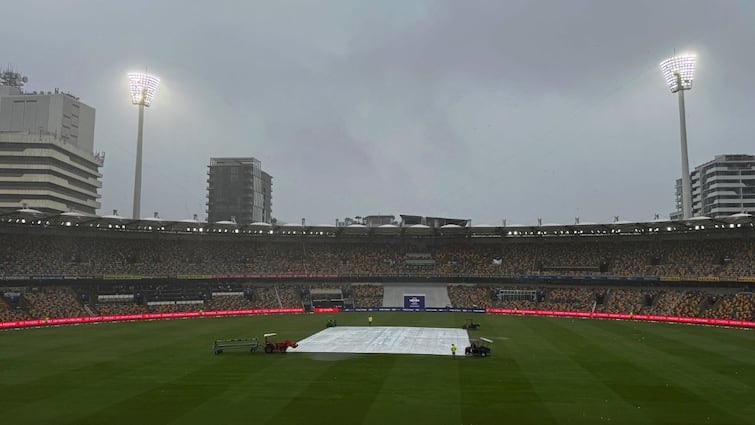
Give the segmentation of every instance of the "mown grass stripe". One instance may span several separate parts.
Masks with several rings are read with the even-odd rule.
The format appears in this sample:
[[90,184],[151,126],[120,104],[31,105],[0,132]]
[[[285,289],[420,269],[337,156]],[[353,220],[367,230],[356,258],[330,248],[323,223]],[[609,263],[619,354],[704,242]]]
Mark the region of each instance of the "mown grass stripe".
[[[626,332],[619,332],[625,337],[616,341],[617,348],[632,358],[653,359],[642,363],[643,367],[652,371],[655,375],[671,382],[683,383],[685,388],[711,404],[743,420],[748,417],[755,415],[755,404],[743,404],[738,401],[753,393],[755,382],[755,369],[746,362],[740,361],[739,356],[734,357],[718,354],[714,348],[702,349],[687,343],[684,338],[667,338],[652,332],[643,324],[622,323],[618,328],[626,328]],[[591,321],[586,326],[596,329],[606,340],[617,332],[616,327]]]
[[459,357],[455,360],[448,356],[396,355],[395,360],[384,377],[382,385],[363,423],[367,424],[402,423],[461,423],[463,405],[460,402],[460,368],[462,361]]
[[[726,328],[672,324],[660,324],[648,327],[637,323],[634,328],[642,331],[646,334],[652,334],[665,339],[671,342],[675,341],[687,347],[691,347],[702,353],[727,357],[738,362],[745,363],[751,367],[755,367],[755,330],[738,328]],[[681,326],[685,327],[684,331],[679,331]]]
[[698,386],[708,392],[714,382],[720,383],[725,387],[738,387],[746,390],[755,388],[755,359],[750,358],[749,353],[744,351],[731,351],[730,347],[719,347],[714,344],[700,345],[695,331],[700,329],[689,329],[688,333],[671,333],[656,326],[649,327],[641,323],[620,323],[608,325],[594,321],[585,323],[607,338],[619,332],[625,337],[621,340],[624,350],[632,352],[634,356],[654,359],[646,365],[661,371],[674,368],[684,370],[689,377],[699,376]]
[[247,423],[252,422],[267,423],[290,403],[290,401],[305,389],[308,381],[318,374],[317,368],[313,367],[299,375],[288,373],[289,363],[297,361],[288,359],[282,355],[274,354],[267,358],[260,354],[242,359],[244,363],[237,366],[229,366],[228,372],[241,379],[222,379],[216,393],[188,409],[168,423],[182,424],[187,423],[217,423],[219,417],[228,423]]
[[[360,355],[339,361],[324,361],[317,365],[309,364],[317,368],[318,373],[306,380],[303,389],[290,399],[287,405],[270,418],[270,422],[292,424],[327,424],[332,422],[335,415],[350,419],[350,423],[362,423],[375,398],[382,387],[385,371],[389,369],[396,360],[396,356],[386,355]],[[299,376],[300,370],[298,368],[286,371],[293,376]],[[279,389],[285,390],[285,386]]]
[[[493,354],[489,359],[452,359],[443,356],[389,355],[355,355],[329,361],[302,354],[272,355],[231,352],[216,356],[210,351],[213,339],[256,336],[275,331],[281,338],[300,339],[323,329],[328,315],[263,316],[119,323],[36,329],[0,333],[0,358],[13,360],[0,362],[0,407],[4,423],[56,424],[103,423],[117,424],[150,423],[198,424],[247,422],[260,423],[408,423],[560,423],[608,423],[606,411],[630,423],[702,423],[725,424],[752,423],[751,396],[743,391],[753,373],[751,346],[753,334],[709,327],[575,319],[461,314],[375,313],[376,325],[448,327],[459,328],[470,316],[483,325],[471,335],[494,337]],[[340,325],[365,326],[367,314],[334,314]],[[728,372],[744,368],[746,373],[738,380]],[[635,342],[637,335],[645,335],[646,343]],[[580,416],[586,406],[592,414]]]
[[[475,358],[467,358],[462,371],[463,382],[462,389],[462,398],[467,401],[464,406],[474,406],[474,398],[494,397],[495,402],[485,409],[474,407],[465,409],[463,423],[483,423],[491,421],[515,422],[525,424],[553,424],[558,422],[548,407],[548,399],[543,397],[541,390],[528,372],[521,356],[514,347],[526,345],[528,337],[521,334],[516,318],[509,318],[505,321],[504,334],[492,334],[491,329],[494,325],[486,321],[481,323],[480,333],[493,338],[491,357],[485,359]],[[532,352],[525,355],[530,356]]]
[[553,338],[564,338],[564,335],[556,335],[542,330],[547,324],[542,321],[555,320],[550,318],[540,318],[522,317],[506,327],[517,329],[515,335],[522,339],[503,341],[505,346],[514,354],[517,361],[539,393],[545,404],[559,423],[590,423],[607,422],[619,413],[624,421],[636,424],[650,423],[649,419],[645,417],[630,403],[608,386],[592,371],[588,369],[568,355],[576,350],[563,351],[563,347]]
[[[649,365],[653,358],[648,357],[640,358],[634,357],[624,350],[622,342],[618,344],[587,331],[579,319],[545,320],[543,330],[553,336],[560,335],[562,338],[553,338],[557,346],[566,347],[575,347],[579,350],[568,353],[571,358],[593,373],[605,384],[629,403],[638,406],[644,413],[648,412],[662,423],[696,423],[702,418],[714,417],[725,423],[740,423],[738,419],[697,394],[689,387],[689,383],[677,376],[661,375]],[[670,415],[668,407],[669,403],[675,405],[678,412]],[[614,335],[618,340],[622,335]]]

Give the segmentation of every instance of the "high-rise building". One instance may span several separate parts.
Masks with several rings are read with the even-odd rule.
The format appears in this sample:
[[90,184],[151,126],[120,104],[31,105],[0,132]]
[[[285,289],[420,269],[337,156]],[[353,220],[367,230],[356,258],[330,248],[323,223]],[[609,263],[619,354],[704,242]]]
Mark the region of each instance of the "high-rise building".
[[263,204],[263,208],[262,212],[263,216],[262,221],[266,223],[272,223],[272,176],[266,172],[262,171],[261,175],[262,179]]
[[[692,200],[692,212],[694,216],[720,217],[740,213],[746,213],[755,214],[755,155],[735,154],[716,155],[713,160],[698,166],[691,172]],[[681,179],[676,180],[676,211],[671,214],[671,219],[681,219],[681,195]]]
[[211,158],[208,173],[207,213],[209,222],[228,221],[234,221],[240,224],[247,224],[255,222],[271,223],[272,199],[272,178],[269,174],[262,171],[260,161],[252,157],[245,158]]
[[0,208],[29,208],[47,212],[75,212],[94,214],[100,207],[98,190],[102,187],[100,169],[104,162],[104,155],[94,153],[95,110],[71,94],[58,91],[25,93],[22,88],[27,79],[10,70],[0,71]]

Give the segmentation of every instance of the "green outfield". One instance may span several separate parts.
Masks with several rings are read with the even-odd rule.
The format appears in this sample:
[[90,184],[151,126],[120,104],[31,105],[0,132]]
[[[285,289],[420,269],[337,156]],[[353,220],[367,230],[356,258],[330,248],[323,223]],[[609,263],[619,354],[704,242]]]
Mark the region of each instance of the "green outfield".
[[[296,424],[548,424],[552,423],[677,424],[755,424],[755,333],[751,330],[668,324],[584,319],[474,315],[482,329],[470,333],[494,339],[492,357],[452,359],[444,356],[402,355],[357,355],[275,354],[230,352],[217,356],[212,353],[213,339],[251,337],[273,332],[296,341],[324,329],[328,314],[185,319],[84,325],[0,331],[0,421],[5,424],[242,424],[257,423]],[[472,315],[437,313],[375,313],[376,325],[459,327]],[[336,313],[338,325],[366,325],[368,314]]]

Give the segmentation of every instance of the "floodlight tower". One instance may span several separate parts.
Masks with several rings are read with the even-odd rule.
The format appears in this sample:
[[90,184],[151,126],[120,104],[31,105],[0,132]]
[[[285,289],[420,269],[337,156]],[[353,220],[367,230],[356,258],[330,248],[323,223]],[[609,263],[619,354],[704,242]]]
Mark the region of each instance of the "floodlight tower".
[[142,180],[142,157],[144,108],[150,106],[157,90],[160,79],[154,76],[144,73],[128,73],[132,103],[139,106],[136,163],[133,202],[133,213],[132,217],[135,219],[140,219],[141,178]]
[[682,179],[682,219],[688,219],[692,217],[691,185],[690,178],[688,157],[684,95],[684,90],[690,90],[694,76],[696,61],[696,55],[692,54],[685,54],[669,58],[661,62],[660,65],[666,81],[672,93],[678,93],[680,121],[681,145]]

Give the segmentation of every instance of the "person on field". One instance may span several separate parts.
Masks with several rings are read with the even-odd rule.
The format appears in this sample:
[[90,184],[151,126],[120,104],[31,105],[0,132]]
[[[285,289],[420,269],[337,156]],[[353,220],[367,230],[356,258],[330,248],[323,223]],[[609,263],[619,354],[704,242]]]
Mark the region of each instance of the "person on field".
[[457,348],[456,348],[455,344],[452,343],[451,345],[451,349],[452,357],[454,360],[456,356],[456,352]]
[[368,316],[368,324],[371,326],[373,322],[373,316],[369,315],[371,316]]

